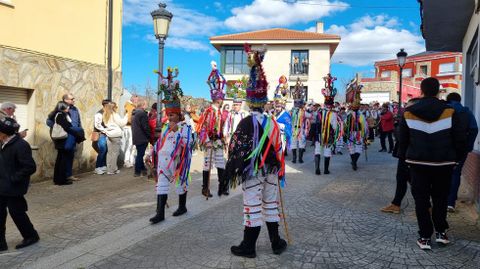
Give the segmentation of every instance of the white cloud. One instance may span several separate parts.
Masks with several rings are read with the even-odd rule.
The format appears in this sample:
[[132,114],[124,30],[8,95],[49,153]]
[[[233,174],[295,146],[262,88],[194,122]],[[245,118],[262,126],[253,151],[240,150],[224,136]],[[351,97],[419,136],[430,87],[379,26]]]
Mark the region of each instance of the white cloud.
[[340,44],[335,53],[332,62],[341,62],[348,65],[355,66],[360,66],[373,64],[376,61],[395,58],[400,48],[403,48],[411,55],[425,50],[424,41],[422,37],[400,27],[398,20],[385,15],[377,16],[364,16],[348,26],[343,26],[333,25],[325,32],[342,36]]
[[[167,0],[167,10],[171,12],[173,16],[166,45],[168,47],[183,49],[189,51],[194,50],[207,51],[211,50],[210,46],[205,43],[195,40],[197,39],[211,36],[215,34],[216,30],[223,27],[223,23],[216,18],[191,9],[184,8],[174,4],[171,0]],[[153,24],[151,14],[153,10],[158,9],[158,5],[156,1],[146,0],[125,0],[124,3],[123,21],[125,25],[134,25],[151,26],[153,33]],[[157,42],[153,35],[146,38],[150,41]]]
[[[200,41],[195,40],[186,38],[176,37],[170,37],[166,43],[165,41],[165,46],[169,48],[177,49],[181,49],[187,51],[205,51],[209,53],[210,55],[214,55],[216,52],[212,47]],[[145,38],[148,41],[155,44],[158,44],[158,40],[152,35],[146,35]]]
[[230,28],[236,30],[255,30],[273,27],[283,27],[298,23],[306,23],[330,15],[335,12],[344,10],[348,8],[348,4],[340,1],[318,0],[314,0],[290,3],[277,0],[254,0],[251,4],[246,6],[233,8],[231,11],[233,15],[225,20],[225,25]]
[[310,27],[304,30],[304,31],[309,32],[316,32],[316,28],[317,27],[314,26]]

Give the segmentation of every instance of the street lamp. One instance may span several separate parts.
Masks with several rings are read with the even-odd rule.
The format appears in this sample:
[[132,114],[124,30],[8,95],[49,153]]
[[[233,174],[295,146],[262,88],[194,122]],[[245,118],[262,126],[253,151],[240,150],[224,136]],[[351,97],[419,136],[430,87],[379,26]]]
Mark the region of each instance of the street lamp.
[[154,26],[155,36],[159,41],[159,60],[158,58],[159,69],[158,71],[160,75],[158,77],[157,100],[157,114],[156,131],[161,133],[161,121],[162,105],[161,101],[162,97],[162,93],[160,89],[162,81],[163,68],[164,48],[165,40],[168,36],[168,32],[171,20],[173,16],[170,12],[166,10],[166,3],[159,3],[159,7],[160,8],[150,13],[153,19]]
[[403,68],[406,62],[408,54],[405,52],[403,48],[397,53],[397,58],[399,69],[400,67],[399,80],[399,108],[398,106],[399,112],[402,105],[402,82]]

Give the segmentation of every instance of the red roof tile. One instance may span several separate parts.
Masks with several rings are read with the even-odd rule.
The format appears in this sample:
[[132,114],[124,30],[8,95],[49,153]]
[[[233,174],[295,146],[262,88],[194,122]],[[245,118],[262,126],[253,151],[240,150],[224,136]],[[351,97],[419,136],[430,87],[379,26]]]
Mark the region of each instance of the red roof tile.
[[292,30],[280,28],[273,28],[275,29],[270,29],[255,31],[224,35],[211,37],[210,40],[213,41],[219,41],[252,40],[315,40],[336,39],[340,39],[340,36],[336,35],[319,33],[302,31]]

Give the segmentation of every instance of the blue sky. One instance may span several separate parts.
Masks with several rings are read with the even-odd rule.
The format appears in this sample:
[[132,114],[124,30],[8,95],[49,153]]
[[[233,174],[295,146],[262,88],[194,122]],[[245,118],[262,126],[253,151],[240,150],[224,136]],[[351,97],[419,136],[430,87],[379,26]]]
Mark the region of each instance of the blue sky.
[[[365,76],[373,76],[373,61],[393,58],[400,48],[404,48],[410,55],[425,50],[424,43],[419,30],[420,21],[419,6],[416,0],[242,0],[231,1],[219,0],[166,0],[167,8],[174,15],[166,43],[164,67],[175,66],[180,70],[179,78],[185,94],[197,97],[209,97],[208,88],[205,82],[210,70],[210,60],[219,60],[219,54],[209,43],[209,36],[279,27],[291,29],[312,31],[317,21],[323,21],[325,32],[339,35],[343,38],[332,60],[332,74],[338,77],[339,91],[343,93],[342,84],[354,77],[355,72],[361,72]],[[142,95],[147,87],[156,88],[158,78],[152,71],[158,68],[158,44],[153,34],[153,27],[150,12],[159,7],[154,0],[124,0],[123,19],[123,77],[124,87]]]

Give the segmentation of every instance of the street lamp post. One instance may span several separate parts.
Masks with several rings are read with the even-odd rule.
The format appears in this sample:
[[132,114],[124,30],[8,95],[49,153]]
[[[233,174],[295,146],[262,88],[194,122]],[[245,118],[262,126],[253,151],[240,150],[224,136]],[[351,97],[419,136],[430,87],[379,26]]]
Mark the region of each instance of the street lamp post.
[[399,69],[400,67],[399,80],[399,108],[398,106],[399,112],[402,106],[402,84],[403,68],[406,62],[406,61],[408,54],[404,51],[403,47],[397,54],[397,58]]
[[157,112],[156,131],[159,132],[161,131],[161,122],[162,104],[161,102],[162,98],[161,85],[162,81],[163,67],[164,49],[165,41],[167,37],[170,23],[173,16],[170,12],[166,10],[166,3],[159,3],[159,7],[160,8],[150,13],[153,19],[154,26],[155,36],[159,41],[159,60],[158,58],[159,71],[157,93]]

